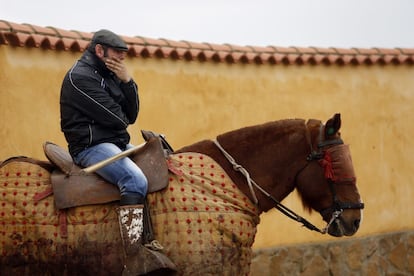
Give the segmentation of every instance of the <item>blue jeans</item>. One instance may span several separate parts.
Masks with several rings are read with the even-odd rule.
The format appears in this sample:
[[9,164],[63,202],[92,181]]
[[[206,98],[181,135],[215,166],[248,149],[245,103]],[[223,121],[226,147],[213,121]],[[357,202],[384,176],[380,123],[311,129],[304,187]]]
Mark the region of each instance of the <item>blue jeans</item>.
[[[121,196],[124,195],[140,195],[145,198],[148,188],[148,184],[147,179],[140,168],[129,158],[125,157],[114,162],[96,171],[96,173],[110,183],[115,184],[119,187]],[[122,152],[121,149],[114,144],[110,143],[102,143],[81,151],[74,159],[75,163],[83,167],[88,167],[99,162]],[[132,145],[128,145],[127,149],[132,147]]]

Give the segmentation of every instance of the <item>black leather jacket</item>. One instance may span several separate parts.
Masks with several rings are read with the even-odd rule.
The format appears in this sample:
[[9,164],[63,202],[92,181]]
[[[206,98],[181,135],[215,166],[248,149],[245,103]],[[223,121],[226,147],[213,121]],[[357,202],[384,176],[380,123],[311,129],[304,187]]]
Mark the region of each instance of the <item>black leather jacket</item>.
[[116,144],[122,149],[129,143],[130,137],[127,131],[128,125],[135,122],[139,111],[139,105],[138,88],[136,84],[132,79],[127,83],[121,82],[112,72],[108,70],[103,62],[93,53],[86,51],[82,56],[67,73],[62,83],[60,99],[61,125],[62,130],[68,143],[69,151],[72,156],[76,156],[79,152],[88,147],[105,142],[110,142]]

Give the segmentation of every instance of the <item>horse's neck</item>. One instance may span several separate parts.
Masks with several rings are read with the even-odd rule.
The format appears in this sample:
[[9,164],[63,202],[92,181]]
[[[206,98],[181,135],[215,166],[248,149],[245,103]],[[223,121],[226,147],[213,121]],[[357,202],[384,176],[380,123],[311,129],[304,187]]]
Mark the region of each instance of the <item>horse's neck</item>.
[[[285,198],[294,188],[296,174],[306,165],[306,156],[309,152],[309,147],[306,136],[306,128],[303,120],[284,120],[286,121],[270,123],[258,126],[245,128],[220,135],[217,139],[224,149],[234,158],[236,162],[247,170],[254,181],[279,201]],[[239,172],[234,170],[233,166],[226,158],[216,145],[212,141],[206,140],[181,149],[178,152],[187,152],[192,151],[202,153],[208,155],[212,158],[226,171],[229,176],[239,188],[243,192],[252,200],[253,199],[245,177]],[[262,211],[266,211],[270,209],[274,206],[273,202],[257,189],[254,190],[259,201],[259,206]]]

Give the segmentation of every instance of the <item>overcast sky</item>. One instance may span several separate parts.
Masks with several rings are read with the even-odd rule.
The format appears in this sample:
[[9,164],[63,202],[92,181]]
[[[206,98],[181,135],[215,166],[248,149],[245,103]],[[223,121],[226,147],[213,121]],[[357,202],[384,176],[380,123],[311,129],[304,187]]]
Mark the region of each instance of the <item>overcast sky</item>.
[[185,40],[194,42],[227,43],[238,45],[272,46],[323,47],[366,48],[379,47],[392,48],[397,47],[414,48],[414,0],[256,0],[252,1],[244,0],[162,0],[154,1],[128,0],[124,1],[68,0],[0,0],[0,19],[18,23],[27,23],[46,27],[51,26],[64,29],[92,32],[102,28],[109,29],[119,34],[131,36],[141,36],[158,39]]

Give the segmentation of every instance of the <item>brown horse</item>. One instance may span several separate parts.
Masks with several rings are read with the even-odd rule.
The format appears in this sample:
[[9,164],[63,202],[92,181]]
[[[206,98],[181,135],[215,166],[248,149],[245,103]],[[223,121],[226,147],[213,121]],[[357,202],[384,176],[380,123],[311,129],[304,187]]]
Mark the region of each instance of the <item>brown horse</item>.
[[[339,237],[344,235],[351,236],[358,230],[363,206],[356,185],[356,180],[348,147],[342,143],[339,132],[341,124],[340,114],[336,114],[324,124],[316,120],[283,120],[240,129],[220,135],[215,141],[205,140],[183,148],[173,153],[168,160],[171,169],[169,185],[166,189],[147,195],[156,239],[164,246],[163,252],[176,264],[180,275],[207,275],[214,274],[235,275],[248,274],[250,265],[253,244],[260,213],[265,212],[274,207],[313,230]],[[50,164],[39,165],[26,162],[8,163],[0,166],[1,193],[0,234],[0,274],[77,274],[87,275],[122,274],[123,254],[115,209],[119,203],[83,206],[67,209],[64,215],[54,208],[53,195],[38,201],[32,199],[45,191],[50,191]],[[279,203],[296,188],[306,209],[319,211],[327,224],[325,229],[319,229]]]

